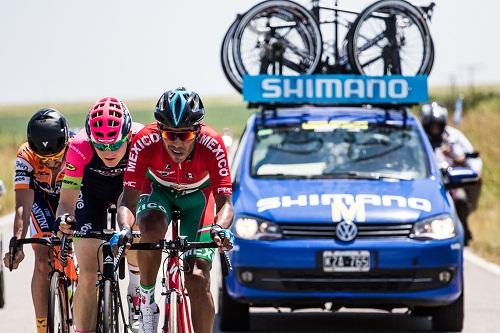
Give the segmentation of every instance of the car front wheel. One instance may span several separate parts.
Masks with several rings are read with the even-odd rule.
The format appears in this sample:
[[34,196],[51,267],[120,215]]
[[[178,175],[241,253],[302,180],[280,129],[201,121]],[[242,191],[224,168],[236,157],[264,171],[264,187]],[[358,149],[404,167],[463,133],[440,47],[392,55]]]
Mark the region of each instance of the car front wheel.
[[250,324],[249,305],[247,304],[237,302],[231,298],[226,289],[225,280],[222,284],[221,290],[219,292],[219,311],[220,327],[221,331],[248,331]]
[[458,332],[461,332],[463,328],[464,312],[464,295],[463,290],[461,296],[455,301],[448,305],[429,309],[432,317],[433,327],[434,331]]

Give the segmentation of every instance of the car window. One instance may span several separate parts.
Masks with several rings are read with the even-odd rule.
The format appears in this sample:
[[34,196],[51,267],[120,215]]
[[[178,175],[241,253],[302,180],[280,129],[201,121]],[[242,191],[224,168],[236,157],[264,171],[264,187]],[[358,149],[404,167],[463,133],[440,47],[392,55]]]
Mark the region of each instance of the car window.
[[337,176],[376,175],[387,175],[405,179],[419,179],[426,178],[428,174],[428,164],[424,148],[418,131],[412,126],[389,125],[384,123],[369,123],[365,121],[333,121],[307,122],[298,125],[257,129],[253,146],[251,168],[253,177],[276,177],[299,178],[305,177],[322,178],[333,178]]

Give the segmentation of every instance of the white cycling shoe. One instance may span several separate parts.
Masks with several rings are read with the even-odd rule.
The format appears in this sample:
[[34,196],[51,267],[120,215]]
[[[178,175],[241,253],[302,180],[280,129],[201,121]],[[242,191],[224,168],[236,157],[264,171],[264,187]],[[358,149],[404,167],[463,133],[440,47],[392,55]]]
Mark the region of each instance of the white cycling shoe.
[[139,329],[138,333],[157,333],[160,312],[157,304],[152,304],[146,307],[142,307],[140,312]]
[[133,331],[131,332],[136,333],[139,331],[140,311],[140,300],[139,295],[137,292],[134,296],[130,295],[127,295],[127,299],[129,314],[129,328]]

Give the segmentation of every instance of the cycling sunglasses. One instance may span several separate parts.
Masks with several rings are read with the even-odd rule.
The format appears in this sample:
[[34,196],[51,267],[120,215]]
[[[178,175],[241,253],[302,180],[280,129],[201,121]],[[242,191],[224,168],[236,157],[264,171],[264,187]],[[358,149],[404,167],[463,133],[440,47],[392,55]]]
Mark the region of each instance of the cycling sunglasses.
[[103,151],[109,150],[110,151],[115,151],[119,149],[123,144],[125,142],[128,140],[128,136],[127,135],[123,137],[123,138],[116,142],[112,144],[103,144],[92,141],[93,146],[98,150]]
[[50,161],[58,161],[62,159],[63,158],[66,151],[66,146],[65,148],[61,150],[61,151],[54,154],[48,155],[42,155],[36,154],[36,155],[42,163],[46,163]]
[[164,139],[168,141],[174,141],[178,138],[182,141],[190,141],[194,140],[197,134],[198,130],[196,127],[194,130],[182,131],[172,131],[168,130],[159,124],[158,127],[161,133],[163,139]]

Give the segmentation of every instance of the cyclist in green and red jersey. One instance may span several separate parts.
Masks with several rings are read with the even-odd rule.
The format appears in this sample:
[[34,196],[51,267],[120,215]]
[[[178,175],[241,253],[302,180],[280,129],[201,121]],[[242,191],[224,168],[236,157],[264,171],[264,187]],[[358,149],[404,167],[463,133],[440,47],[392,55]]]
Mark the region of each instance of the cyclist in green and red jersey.
[[[136,214],[141,234],[141,242],[154,242],[164,239],[173,209],[179,210],[181,219],[180,234],[188,237],[188,241],[210,241],[210,231],[215,222],[227,235],[222,242],[218,236],[213,237],[223,251],[232,248],[232,235],[228,229],[232,222],[233,210],[231,201],[232,187],[226,150],[221,137],[216,131],[202,123],[205,111],[201,100],[197,93],[178,88],[164,93],[157,103],[154,114],[156,122],[148,125],[135,136],[132,144],[124,180],[124,194],[118,209],[118,223],[130,228],[134,223]],[[198,333],[211,332],[215,315],[213,299],[210,290],[210,271],[215,249],[202,249],[187,254],[185,258],[192,269],[185,273],[186,284],[191,303],[194,331]],[[158,322],[158,307],[154,299],[154,288],[162,254],[155,251],[139,251],[141,303],[140,333],[156,333]]]

